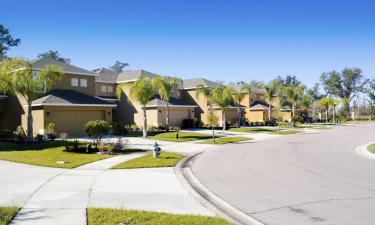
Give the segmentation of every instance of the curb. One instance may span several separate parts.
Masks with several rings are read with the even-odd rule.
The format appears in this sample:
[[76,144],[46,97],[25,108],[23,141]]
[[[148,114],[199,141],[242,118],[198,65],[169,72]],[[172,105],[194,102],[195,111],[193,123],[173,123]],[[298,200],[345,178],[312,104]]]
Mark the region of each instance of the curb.
[[355,152],[360,155],[366,158],[375,160],[375,154],[369,152],[367,148],[370,145],[375,143],[375,141],[371,141],[373,142],[369,142],[359,146],[355,148]]
[[265,225],[265,224],[247,215],[241,211],[237,209],[216,195],[211,192],[195,177],[190,168],[192,164],[197,157],[203,153],[201,152],[188,156],[183,159],[176,165],[175,170],[177,177],[181,183],[197,201],[217,215],[222,217],[237,225]]

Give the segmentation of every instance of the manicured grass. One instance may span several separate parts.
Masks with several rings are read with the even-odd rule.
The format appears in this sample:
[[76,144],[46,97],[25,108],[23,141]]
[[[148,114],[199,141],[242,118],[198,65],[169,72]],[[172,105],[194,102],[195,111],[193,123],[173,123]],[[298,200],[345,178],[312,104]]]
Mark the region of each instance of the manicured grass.
[[368,151],[375,154],[375,143],[370,145],[369,145],[367,149],[368,149]]
[[199,144],[222,144],[233,143],[243,141],[252,140],[252,138],[244,137],[226,137],[224,138],[220,138],[215,140],[215,142],[213,142],[213,139],[205,141],[199,142]]
[[154,225],[228,225],[232,224],[223,219],[216,217],[201,216],[191,215],[182,215],[165,213],[130,210],[111,209],[95,208],[88,208],[88,225]]
[[245,128],[230,128],[229,131],[233,132],[250,133],[259,133],[270,132],[274,132],[274,130],[273,129],[263,128],[247,128],[243,127]]
[[176,153],[162,151],[159,157],[159,158],[154,159],[152,154],[150,154],[137,158],[128,161],[117,165],[111,168],[114,169],[122,169],[143,168],[164,167],[172,167],[176,165],[178,161],[179,161],[185,156],[180,154]]
[[[65,149],[63,141],[52,141],[50,142],[39,143],[29,144],[16,144],[0,142],[0,160],[5,160],[22,163],[41,166],[63,168],[73,168],[84,164],[111,157],[113,156],[109,155],[88,154],[68,152],[62,151]],[[57,161],[68,161],[69,163],[62,164],[58,164]]]
[[0,225],[8,225],[15,216],[17,213],[19,209],[16,207],[0,207]]
[[192,141],[196,140],[207,139],[212,138],[212,135],[204,134],[193,132],[178,132],[178,134],[179,138],[177,140],[176,137],[177,132],[166,132],[168,133],[163,133],[157,134],[153,136],[150,136],[151,139],[156,140],[166,141],[177,142],[181,142]]
[[280,130],[282,131],[277,131],[269,132],[272,134],[283,135],[287,135],[300,133],[303,131],[297,130]]

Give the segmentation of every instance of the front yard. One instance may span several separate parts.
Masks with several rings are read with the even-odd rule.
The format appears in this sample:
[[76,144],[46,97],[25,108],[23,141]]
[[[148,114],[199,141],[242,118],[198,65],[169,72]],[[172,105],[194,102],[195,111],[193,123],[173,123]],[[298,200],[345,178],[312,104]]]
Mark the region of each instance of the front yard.
[[[48,142],[37,143],[27,144],[16,144],[10,143],[0,142],[0,160],[4,160],[34,165],[41,166],[61,168],[74,168],[78,166],[99,160],[104,159],[111,157],[111,155],[87,154],[81,153],[67,152],[63,150],[65,150],[64,141],[50,141]],[[56,163],[60,161],[65,161],[69,163]]]
[[19,209],[16,207],[0,207],[0,225],[8,225],[13,218],[14,218],[17,213]]
[[197,143],[202,144],[222,144],[233,143],[243,141],[253,140],[252,138],[246,137],[236,136],[238,137],[229,137],[219,138],[214,141],[216,142],[213,142],[213,139],[205,141],[199,142]]
[[228,225],[232,224],[223,219],[216,217],[203,216],[191,215],[182,215],[166,213],[154,212],[131,210],[109,209],[99,208],[89,208],[87,213],[88,217],[88,225],[154,225],[218,225]]
[[370,145],[369,145],[367,149],[368,149],[368,151],[375,154],[375,143]]
[[302,132],[302,131],[295,129],[280,129],[280,132],[278,128],[271,129],[273,128],[250,128],[242,127],[240,128],[233,128],[229,129],[229,131],[243,133],[253,133],[251,134],[258,133],[265,133],[272,134],[283,135],[296,134]]
[[[152,138],[150,139],[164,141],[179,142],[183,142],[199,140],[212,138],[212,135],[205,134],[194,132],[169,132],[165,133],[160,133],[149,137]],[[178,137],[177,139],[177,135],[178,133]],[[220,136],[215,136],[218,137]]]
[[185,156],[177,153],[162,151],[159,157],[155,159],[152,154],[150,154],[137,158],[133,159],[112,167],[112,169],[125,169],[144,168],[167,167],[172,167],[176,165],[178,161],[179,161]]

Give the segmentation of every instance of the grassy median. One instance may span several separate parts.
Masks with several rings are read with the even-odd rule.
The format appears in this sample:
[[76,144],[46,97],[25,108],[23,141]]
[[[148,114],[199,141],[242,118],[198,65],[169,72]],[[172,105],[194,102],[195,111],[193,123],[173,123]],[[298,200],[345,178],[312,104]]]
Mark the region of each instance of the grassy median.
[[178,161],[179,161],[185,156],[177,153],[162,151],[159,157],[159,158],[154,159],[152,154],[150,154],[137,158],[130,160],[112,167],[112,169],[125,169],[144,168],[167,167],[172,167],[176,165]]
[[197,143],[202,144],[225,144],[238,142],[243,141],[253,140],[252,138],[246,137],[236,136],[238,137],[227,137],[215,139],[215,142],[213,142],[213,139],[205,141],[199,142]]
[[17,213],[19,209],[16,207],[0,207],[0,225],[8,225],[15,216]]
[[232,132],[249,133],[260,133],[271,132],[275,131],[273,129],[263,128],[250,128],[242,127],[240,128],[231,128],[228,130]]
[[168,132],[164,133],[160,133],[149,137],[154,140],[168,141],[175,142],[182,142],[198,140],[204,139],[208,139],[212,137],[212,135],[205,134],[194,132],[178,132],[178,140],[177,137],[177,132]]
[[182,215],[166,213],[154,212],[143,211],[129,210],[111,209],[97,208],[88,208],[88,225],[154,225],[228,225],[232,224],[223,219],[216,217],[203,216],[191,215]]
[[368,151],[375,154],[375,143],[370,145],[369,145],[367,149],[368,149]]
[[[63,141],[51,141],[47,142],[26,144],[17,144],[0,142],[0,160],[4,160],[34,165],[40,166],[62,168],[73,168],[85,164],[99,160],[104,159],[111,157],[110,155],[86,154],[82,153],[66,152],[64,151],[65,147]],[[69,162],[68,163],[60,164],[56,162],[63,161]]]

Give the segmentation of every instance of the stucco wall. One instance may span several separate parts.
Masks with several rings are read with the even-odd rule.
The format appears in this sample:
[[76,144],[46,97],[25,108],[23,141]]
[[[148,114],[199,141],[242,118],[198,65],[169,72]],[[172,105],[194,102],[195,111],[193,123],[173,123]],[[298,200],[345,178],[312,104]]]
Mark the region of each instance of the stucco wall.
[[1,129],[14,130],[18,127],[17,126],[21,125],[21,120],[22,120],[21,116],[24,112],[24,108],[23,108],[26,103],[26,101],[21,97],[13,95],[9,95],[7,99],[5,101],[5,110],[3,113],[2,118]]
[[[116,85],[114,84],[108,83],[96,82],[95,85],[95,95],[97,96],[114,97],[116,94]],[[107,92],[102,92],[102,86],[106,86],[107,90]],[[113,92],[108,92],[108,86],[111,86],[113,88]]]
[[[68,74],[64,74],[63,78],[55,83],[53,89],[68,89],[77,91],[83,93],[93,96],[95,95],[95,78],[94,76],[76,75]],[[71,78],[84,79],[88,80],[87,81],[87,87],[79,87],[81,86],[75,87],[71,86]]]
[[[40,108],[32,110],[33,124],[33,136],[37,135],[35,134],[43,133],[44,126],[44,113],[42,109]],[[21,115],[21,124],[25,132],[27,133],[27,113]]]
[[267,120],[268,115],[266,111],[267,110],[258,110],[254,111],[255,110],[251,111],[248,111],[246,114],[246,118],[247,118],[249,122],[265,122],[263,121]]

